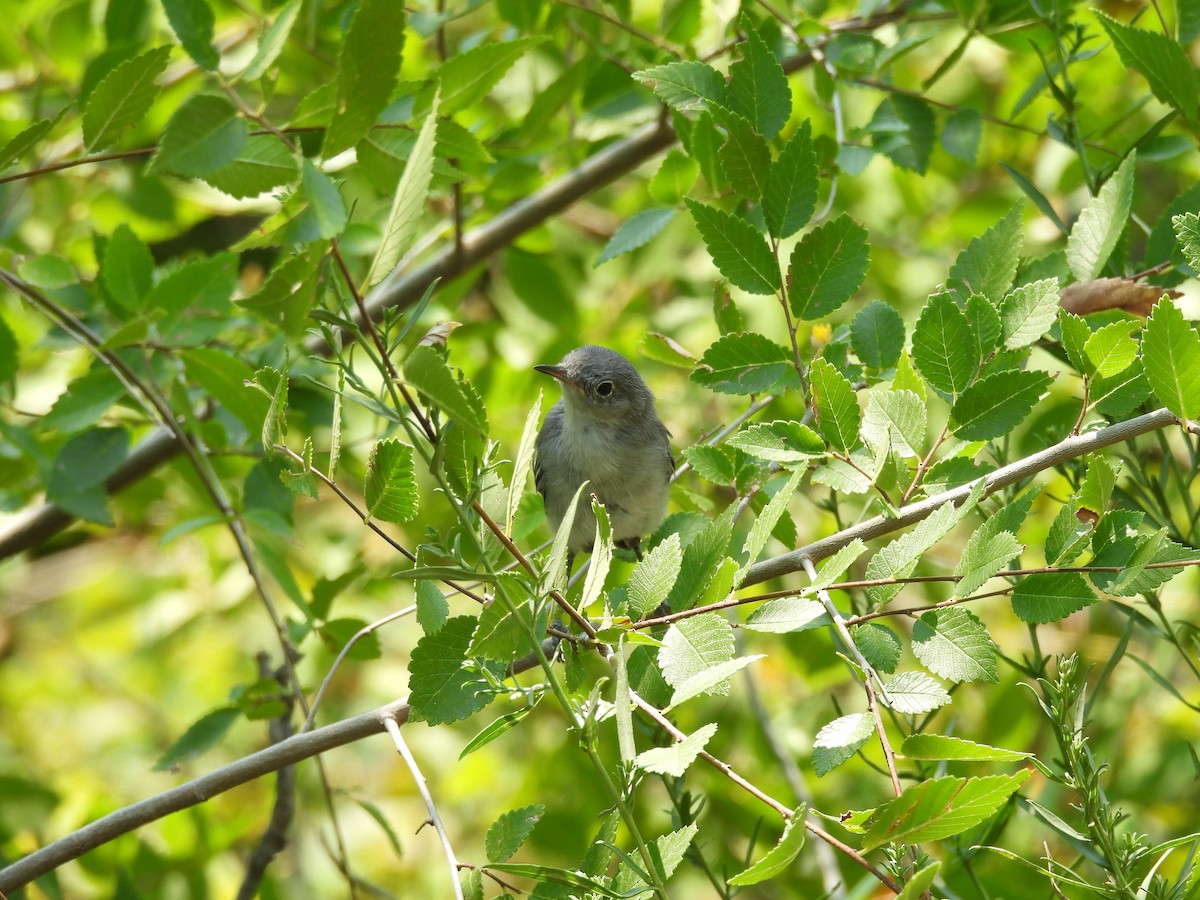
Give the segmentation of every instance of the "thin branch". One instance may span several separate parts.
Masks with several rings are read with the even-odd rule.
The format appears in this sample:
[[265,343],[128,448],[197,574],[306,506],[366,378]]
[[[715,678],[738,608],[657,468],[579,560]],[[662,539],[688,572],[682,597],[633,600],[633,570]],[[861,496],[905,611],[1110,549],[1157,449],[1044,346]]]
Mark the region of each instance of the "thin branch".
[[431,822],[440,838],[449,868],[455,897],[459,900],[464,900],[460,881],[458,875],[458,863],[447,832],[438,813],[426,781],[416,761],[403,738],[399,724],[395,716],[383,716],[383,723],[413,777],[414,782],[425,803]]

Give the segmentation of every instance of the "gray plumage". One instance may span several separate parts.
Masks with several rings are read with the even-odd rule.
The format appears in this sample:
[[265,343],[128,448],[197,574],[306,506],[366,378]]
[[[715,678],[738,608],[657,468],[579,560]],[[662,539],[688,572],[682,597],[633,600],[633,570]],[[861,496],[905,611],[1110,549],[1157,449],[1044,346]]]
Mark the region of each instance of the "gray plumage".
[[548,413],[535,443],[535,483],[544,500],[547,516],[554,530],[559,526],[578,487],[586,479],[590,487],[580,499],[569,540],[570,550],[589,549],[594,541],[596,524],[588,497],[592,493],[604,504],[611,521],[615,541],[640,553],[639,538],[652,532],[664,518],[674,463],[667,430],[656,414],[653,394],[627,358],[607,348],[589,345],[572,350],[557,366],[541,365],[534,368],[559,380],[564,394]]

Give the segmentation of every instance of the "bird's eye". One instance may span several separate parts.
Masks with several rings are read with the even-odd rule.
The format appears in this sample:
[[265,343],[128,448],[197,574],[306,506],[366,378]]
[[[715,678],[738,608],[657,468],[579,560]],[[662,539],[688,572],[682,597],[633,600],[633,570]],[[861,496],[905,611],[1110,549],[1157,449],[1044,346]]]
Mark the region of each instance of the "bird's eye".
[[613,382],[609,381],[601,381],[596,388],[596,393],[601,397],[608,397],[613,393],[614,387]]

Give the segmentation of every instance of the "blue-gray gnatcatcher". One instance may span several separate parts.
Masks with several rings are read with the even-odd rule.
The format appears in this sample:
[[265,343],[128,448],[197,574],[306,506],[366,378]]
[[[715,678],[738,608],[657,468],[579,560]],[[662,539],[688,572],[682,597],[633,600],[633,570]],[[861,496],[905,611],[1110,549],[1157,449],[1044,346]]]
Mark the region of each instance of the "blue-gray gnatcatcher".
[[[557,365],[538,365],[533,368],[560,381],[564,395],[548,413],[535,443],[535,483],[544,500],[546,513],[552,527],[558,528],[576,491],[584,481],[589,482],[588,492],[595,495],[608,511],[616,545],[633,550],[640,557],[640,538],[656,529],[664,517],[674,463],[667,430],[657,415],[653,393],[626,357],[606,348],[588,345],[573,350]],[[596,522],[585,492],[578,506],[569,541],[570,550],[590,549],[595,537]]]

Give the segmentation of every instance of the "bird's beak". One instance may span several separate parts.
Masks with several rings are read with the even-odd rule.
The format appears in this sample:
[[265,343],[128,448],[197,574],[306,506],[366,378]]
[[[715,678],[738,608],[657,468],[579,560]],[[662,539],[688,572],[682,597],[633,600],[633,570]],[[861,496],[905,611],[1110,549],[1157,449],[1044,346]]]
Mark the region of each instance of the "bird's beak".
[[534,365],[534,370],[550,376],[566,385],[579,388],[578,383],[569,377],[567,370],[563,367],[558,365],[543,365]]

